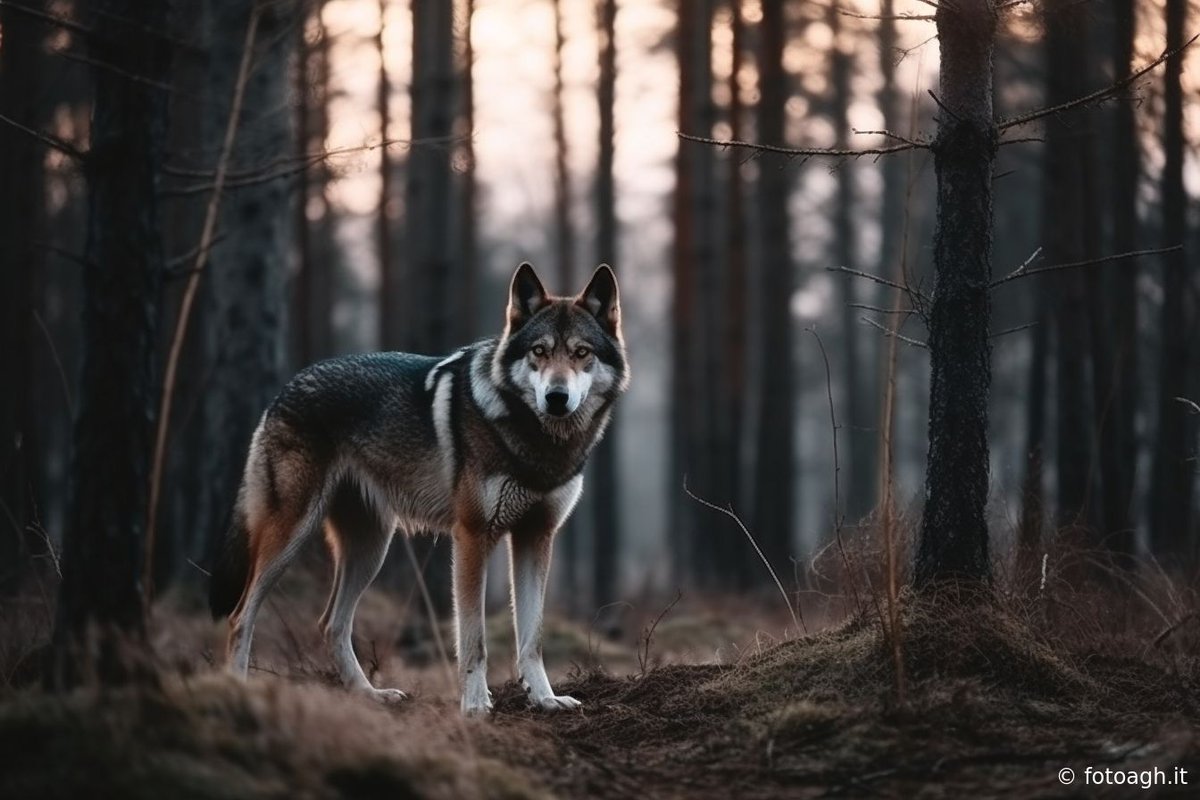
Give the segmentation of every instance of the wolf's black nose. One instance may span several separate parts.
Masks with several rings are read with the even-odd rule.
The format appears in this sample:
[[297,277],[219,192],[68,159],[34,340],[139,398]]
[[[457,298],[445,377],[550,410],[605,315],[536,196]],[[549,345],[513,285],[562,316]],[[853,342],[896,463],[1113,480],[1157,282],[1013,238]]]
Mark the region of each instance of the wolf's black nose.
[[546,397],[547,411],[554,416],[565,416],[568,412],[569,393],[565,389],[553,388],[547,392]]

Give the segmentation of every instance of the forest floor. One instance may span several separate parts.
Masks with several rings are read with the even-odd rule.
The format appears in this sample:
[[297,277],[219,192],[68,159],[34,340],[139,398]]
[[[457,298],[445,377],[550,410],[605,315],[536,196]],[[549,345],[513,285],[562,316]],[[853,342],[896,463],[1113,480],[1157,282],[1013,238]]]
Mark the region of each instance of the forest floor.
[[[0,690],[0,798],[337,798],[914,797],[1197,796],[1200,779],[1200,625],[1185,613],[1171,625],[1125,622],[1120,635],[1098,637],[1096,619],[1113,619],[1115,609],[1079,598],[1018,610],[1010,603],[904,598],[901,609],[904,700],[897,699],[895,652],[875,606],[806,635],[773,641],[761,631],[784,629],[780,619],[748,605],[683,602],[666,614],[646,613],[615,642],[584,626],[551,622],[545,650],[558,690],[584,701],[582,712],[550,715],[530,710],[511,674],[511,628],[502,613],[488,620],[495,712],[488,720],[464,720],[459,715],[449,672],[432,636],[395,636],[402,609],[392,594],[374,589],[364,598],[355,644],[375,682],[411,691],[408,702],[388,708],[336,688],[313,626],[296,623],[320,606],[299,580],[276,597],[260,625],[251,681],[234,681],[209,667],[222,628],[176,597],[157,604],[150,629],[157,664],[152,677],[122,689],[87,687],[61,697],[25,686],[29,660],[5,663],[7,687]],[[1121,777],[1123,785],[1085,784],[1088,767]],[[1155,776],[1173,782],[1184,768],[1190,785],[1129,786]],[[10,657],[20,643],[9,616],[2,655]],[[1063,768],[1075,770],[1071,784],[1059,781]]]

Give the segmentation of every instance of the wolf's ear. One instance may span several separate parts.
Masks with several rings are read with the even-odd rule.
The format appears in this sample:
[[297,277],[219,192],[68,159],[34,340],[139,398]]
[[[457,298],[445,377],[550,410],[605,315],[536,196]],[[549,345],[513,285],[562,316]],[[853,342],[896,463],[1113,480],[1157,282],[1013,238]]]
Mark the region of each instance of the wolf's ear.
[[617,281],[613,270],[606,264],[601,264],[596,270],[587,286],[574,302],[593,315],[607,332],[614,336],[619,336],[621,311]]
[[507,317],[509,333],[513,333],[548,303],[548,296],[530,262],[522,262],[515,272],[511,282]]

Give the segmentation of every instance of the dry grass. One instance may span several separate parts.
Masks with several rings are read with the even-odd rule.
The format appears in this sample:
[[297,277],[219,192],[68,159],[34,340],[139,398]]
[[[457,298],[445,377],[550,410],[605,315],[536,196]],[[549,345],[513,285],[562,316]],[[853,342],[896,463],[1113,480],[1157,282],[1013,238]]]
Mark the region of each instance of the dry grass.
[[530,710],[511,677],[511,622],[501,610],[488,619],[488,637],[498,714],[488,723],[463,723],[443,665],[415,629],[409,599],[373,589],[363,601],[355,645],[376,681],[415,691],[412,702],[389,710],[335,688],[314,621],[321,607],[324,580],[302,572],[288,578],[261,621],[255,649],[256,672],[246,685],[213,674],[209,661],[222,632],[189,593],[169,594],[157,604],[151,628],[161,685],[108,690],[86,689],[61,698],[13,685],[37,673],[24,647],[36,650],[38,609],[25,606],[5,619],[4,674],[19,677],[0,692],[0,797],[532,797],[755,797],[848,795],[978,797],[1054,794],[1061,766],[1200,768],[1200,626],[1192,622],[1197,597],[1150,566],[1119,580],[1074,568],[1087,554],[1048,553],[1046,584],[1033,592],[1008,590],[1004,573],[988,598],[900,597],[907,702],[895,701],[893,655],[876,594],[882,585],[868,537],[848,537],[848,573],[859,575],[856,602],[826,579],[810,579],[810,594],[831,609],[848,606],[849,620],[801,638],[774,639],[790,625],[781,608],[742,601],[687,598],[657,625],[645,674],[638,667],[639,634],[667,603],[646,601],[625,615],[623,639],[608,640],[585,624],[550,620],[546,656],[560,688],[586,702],[583,713],[550,717]]

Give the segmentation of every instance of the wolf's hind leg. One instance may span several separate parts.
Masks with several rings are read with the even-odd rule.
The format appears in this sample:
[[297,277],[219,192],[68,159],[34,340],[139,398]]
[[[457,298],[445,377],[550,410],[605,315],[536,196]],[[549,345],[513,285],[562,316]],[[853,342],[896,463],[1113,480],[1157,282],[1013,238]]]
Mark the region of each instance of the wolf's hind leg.
[[553,532],[538,527],[532,529],[514,530],[510,538],[511,576],[514,621],[517,649],[517,672],[528,693],[529,698],[534,705],[546,711],[569,710],[580,707],[581,703],[568,695],[555,695],[550,684],[543,661],[542,646],[544,600],[552,554]]
[[330,507],[329,521],[330,543],[335,561],[335,582],[328,605],[321,622],[339,677],[348,688],[366,693],[381,702],[394,702],[405,699],[405,693],[396,689],[377,689],[370,684],[354,652],[352,643],[353,617],[362,594],[379,572],[387,552],[393,533],[392,525],[382,520],[376,510],[369,508],[353,486],[342,486],[335,494]]
[[244,678],[248,672],[251,644],[257,615],[264,600],[303,545],[319,526],[322,514],[320,497],[314,497],[305,513],[299,519],[287,520],[281,514],[272,515],[252,530],[250,537],[252,556],[251,575],[237,607],[231,615],[227,647],[227,664],[230,671]]

